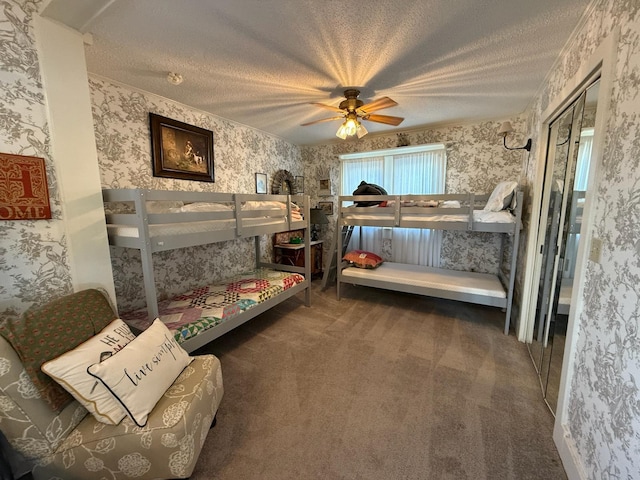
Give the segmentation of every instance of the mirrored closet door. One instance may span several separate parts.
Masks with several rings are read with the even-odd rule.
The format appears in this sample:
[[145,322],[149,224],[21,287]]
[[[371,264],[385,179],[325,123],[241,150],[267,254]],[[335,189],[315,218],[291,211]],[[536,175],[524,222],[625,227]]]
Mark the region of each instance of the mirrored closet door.
[[544,397],[550,409],[554,412],[557,404],[567,327],[580,234],[582,211],[588,183],[589,165],[594,128],[598,82],[596,81],[581,94],[549,127],[549,145],[547,150],[541,218],[538,242],[539,279],[536,305],[533,342],[529,346],[531,356],[538,372]]

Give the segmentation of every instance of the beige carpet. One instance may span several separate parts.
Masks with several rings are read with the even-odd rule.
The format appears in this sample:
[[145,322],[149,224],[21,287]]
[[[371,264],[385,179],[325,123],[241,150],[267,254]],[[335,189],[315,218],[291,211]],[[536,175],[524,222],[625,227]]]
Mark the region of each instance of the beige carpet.
[[334,289],[321,293],[318,280],[313,285],[312,308],[304,307],[301,297],[290,300],[199,350],[216,354],[222,362],[225,394],[217,416],[218,423],[209,434],[192,479],[258,480],[309,479],[566,479],[552,439],[553,419],[541,397],[539,385],[525,345],[502,333],[503,313],[498,309],[361,287],[347,287],[343,299],[337,302]]

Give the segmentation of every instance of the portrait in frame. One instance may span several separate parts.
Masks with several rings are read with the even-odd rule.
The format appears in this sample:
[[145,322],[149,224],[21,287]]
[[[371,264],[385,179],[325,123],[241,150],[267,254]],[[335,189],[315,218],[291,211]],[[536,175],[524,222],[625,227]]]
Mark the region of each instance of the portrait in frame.
[[214,168],[213,132],[208,130],[155,114],[149,113],[152,145],[152,155],[153,175],[157,177],[163,177],[208,182],[215,182]]

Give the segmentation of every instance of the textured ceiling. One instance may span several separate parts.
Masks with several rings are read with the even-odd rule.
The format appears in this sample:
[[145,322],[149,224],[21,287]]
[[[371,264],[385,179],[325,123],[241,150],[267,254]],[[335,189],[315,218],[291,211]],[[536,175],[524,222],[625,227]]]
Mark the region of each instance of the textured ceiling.
[[[344,87],[361,87],[361,98],[366,102],[384,95],[395,99],[400,105],[376,113],[406,118],[399,127],[364,122],[370,133],[385,132],[435,124],[506,117],[523,112],[589,4],[589,0],[374,0],[359,2],[328,0],[52,0],[43,13],[83,32],[92,33],[94,44],[86,46],[87,65],[90,72],[194,107],[279,136],[295,144],[311,144],[336,139],[337,121],[301,127],[302,123],[333,116],[332,112],[310,105],[311,101],[339,105]],[[178,87],[165,81],[169,71],[181,73],[185,81]]]

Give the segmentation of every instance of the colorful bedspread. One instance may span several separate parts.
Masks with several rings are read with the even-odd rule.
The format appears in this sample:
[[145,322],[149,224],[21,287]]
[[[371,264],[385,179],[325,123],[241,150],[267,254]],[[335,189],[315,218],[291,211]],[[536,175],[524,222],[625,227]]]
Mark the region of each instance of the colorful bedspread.
[[[236,276],[223,283],[210,285],[198,288],[190,292],[159,303],[159,317],[163,322],[175,335],[176,340],[181,343],[203,331],[222,323],[304,281],[304,277],[299,274],[266,269],[257,270]],[[133,327],[143,330],[150,326],[147,309],[143,309],[127,314],[123,314],[122,318]]]

